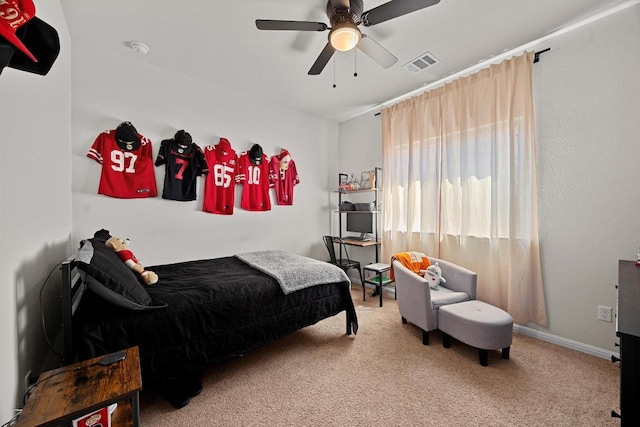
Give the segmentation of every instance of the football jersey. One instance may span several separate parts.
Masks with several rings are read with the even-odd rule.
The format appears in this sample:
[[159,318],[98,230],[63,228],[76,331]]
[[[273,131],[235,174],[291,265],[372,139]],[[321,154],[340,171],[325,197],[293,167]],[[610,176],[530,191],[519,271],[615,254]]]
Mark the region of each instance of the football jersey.
[[235,189],[238,158],[227,139],[221,138],[218,144],[214,146],[207,146],[204,150],[204,155],[208,170],[205,180],[203,211],[218,214],[229,215],[233,213],[235,194]]
[[270,168],[268,158],[264,153],[259,164],[253,164],[250,159],[249,153],[245,151],[239,156],[238,171],[236,177],[237,183],[243,183],[243,190],[241,200],[241,208],[252,211],[266,211],[271,210],[271,205],[269,193],[269,189],[271,185],[271,179]]
[[155,162],[155,166],[165,165],[165,171],[164,184],[162,198],[171,200],[182,201],[191,201],[196,200],[197,188],[197,177],[206,173],[207,168],[203,153],[199,146],[194,143],[186,145],[179,144],[175,139],[162,140],[158,155]]
[[150,140],[139,134],[140,144],[136,149],[128,150],[121,148],[116,141],[115,130],[100,132],[86,156],[102,165],[100,181],[98,190],[99,194],[120,198],[139,198],[156,197],[157,193],[152,153],[152,145]]
[[271,175],[273,182],[272,184],[275,188],[276,199],[277,205],[293,205],[293,200],[294,186],[300,182],[296,168],[295,163],[291,158],[287,170],[280,170],[280,157],[276,155],[271,158]]

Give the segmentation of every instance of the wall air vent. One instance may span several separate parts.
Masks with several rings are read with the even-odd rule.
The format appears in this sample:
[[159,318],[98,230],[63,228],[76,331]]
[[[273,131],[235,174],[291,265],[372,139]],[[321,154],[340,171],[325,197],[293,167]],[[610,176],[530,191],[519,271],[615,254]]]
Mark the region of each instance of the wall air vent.
[[406,64],[401,67],[414,74],[419,72],[439,62],[441,62],[430,53],[427,52],[412,60]]

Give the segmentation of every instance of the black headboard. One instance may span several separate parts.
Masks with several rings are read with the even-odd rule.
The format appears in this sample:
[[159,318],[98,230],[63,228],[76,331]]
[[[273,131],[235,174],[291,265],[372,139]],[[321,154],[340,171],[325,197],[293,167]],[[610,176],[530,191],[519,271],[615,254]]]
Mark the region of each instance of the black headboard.
[[74,363],[73,334],[73,316],[87,287],[77,267],[74,254],[61,264],[62,282],[62,310],[63,332],[64,347],[63,364],[66,365]]

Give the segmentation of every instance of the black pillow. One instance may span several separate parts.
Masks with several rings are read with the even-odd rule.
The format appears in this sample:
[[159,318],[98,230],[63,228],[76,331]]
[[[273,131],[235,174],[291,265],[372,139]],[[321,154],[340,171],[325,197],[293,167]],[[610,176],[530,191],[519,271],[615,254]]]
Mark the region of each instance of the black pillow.
[[109,302],[123,308],[135,310],[146,310],[166,307],[166,305],[158,306],[153,305],[153,301],[133,271],[126,266],[113,250],[105,245],[103,239],[98,237],[81,241],[81,246],[76,256],[78,267],[86,273],[86,281],[88,288]]

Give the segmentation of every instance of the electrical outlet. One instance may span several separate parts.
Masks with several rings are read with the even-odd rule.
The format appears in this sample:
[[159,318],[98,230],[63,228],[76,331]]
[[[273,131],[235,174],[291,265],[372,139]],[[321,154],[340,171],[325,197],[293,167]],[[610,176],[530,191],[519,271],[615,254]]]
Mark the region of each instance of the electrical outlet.
[[610,307],[602,306],[598,306],[598,320],[609,322],[612,322],[612,308]]

